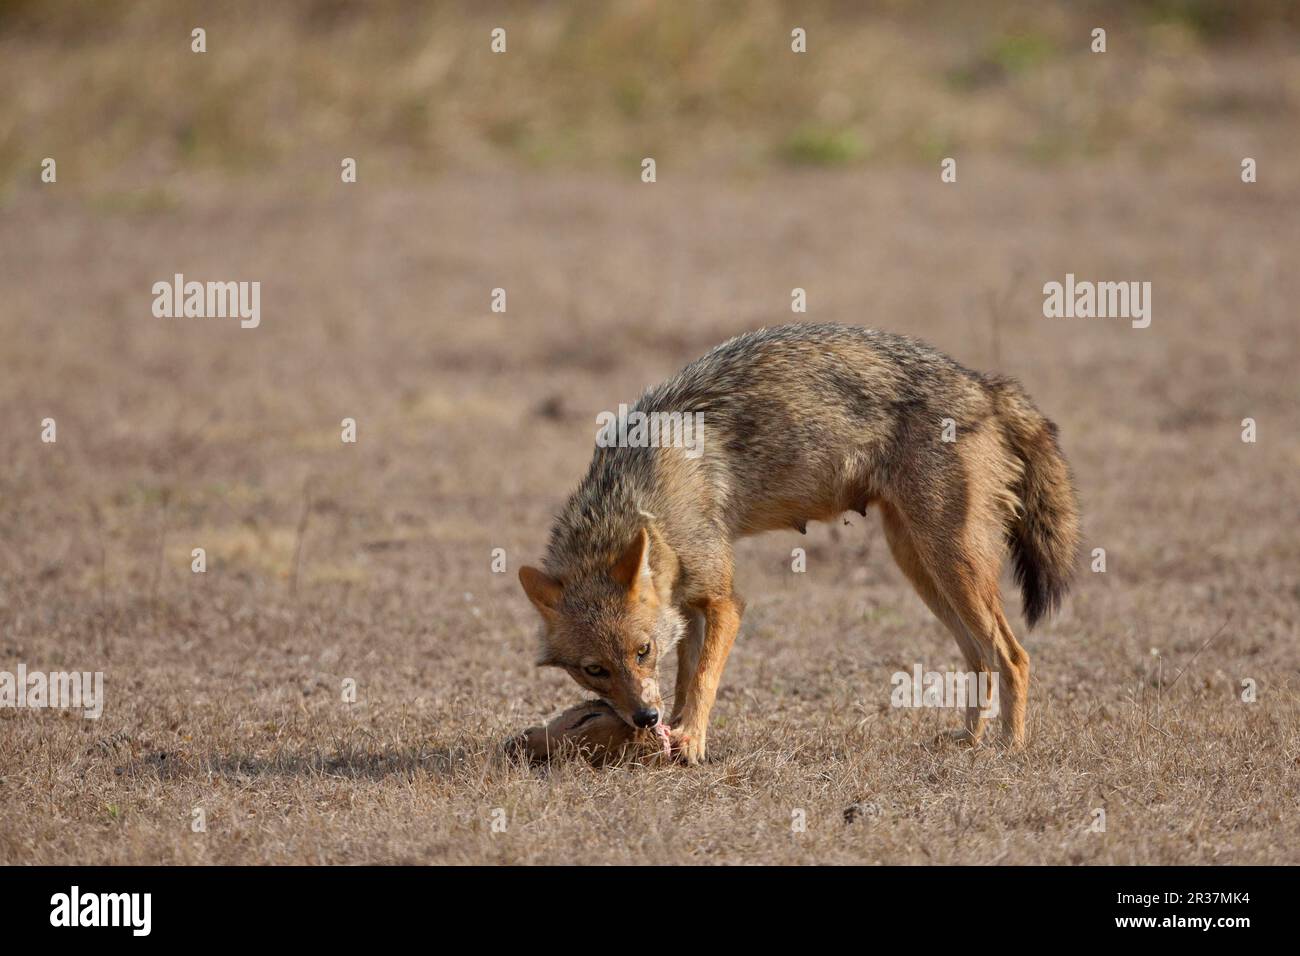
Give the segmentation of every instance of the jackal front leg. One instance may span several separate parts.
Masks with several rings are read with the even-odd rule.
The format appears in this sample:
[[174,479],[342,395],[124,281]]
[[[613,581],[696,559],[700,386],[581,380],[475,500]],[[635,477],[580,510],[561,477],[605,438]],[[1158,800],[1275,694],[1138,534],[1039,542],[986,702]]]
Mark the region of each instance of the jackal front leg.
[[693,607],[684,605],[680,610],[688,621],[687,630],[676,646],[677,662],[677,680],[674,688],[672,714],[668,721],[670,726],[676,726],[680,721],[683,710],[696,674],[705,634],[706,622],[702,612]]
[[677,702],[681,713],[671,730],[674,751],[689,764],[699,763],[705,758],[708,721],[725,664],[739,629],[743,607],[734,594],[721,598],[707,600],[698,605],[704,617],[704,631],[694,675],[683,701]]

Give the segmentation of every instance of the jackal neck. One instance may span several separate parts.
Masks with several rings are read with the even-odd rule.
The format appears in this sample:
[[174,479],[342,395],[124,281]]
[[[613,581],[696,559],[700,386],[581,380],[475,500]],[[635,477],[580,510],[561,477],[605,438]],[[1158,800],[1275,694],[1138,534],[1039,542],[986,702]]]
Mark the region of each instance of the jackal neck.
[[620,556],[643,527],[649,532],[652,540],[651,563],[656,564],[664,545],[656,527],[653,467],[646,454],[654,449],[598,448],[586,476],[557,516],[551,532],[544,564],[548,573],[563,580],[606,568]]

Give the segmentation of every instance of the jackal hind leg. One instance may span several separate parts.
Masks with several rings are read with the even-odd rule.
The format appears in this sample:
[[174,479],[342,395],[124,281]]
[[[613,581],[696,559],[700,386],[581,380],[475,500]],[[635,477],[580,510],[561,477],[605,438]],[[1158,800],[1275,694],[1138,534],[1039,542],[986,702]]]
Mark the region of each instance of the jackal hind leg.
[[956,541],[948,536],[913,534],[913,544],[940,593],[956,615],[975,644],[981,660],[991,662],[998,679],[997,700],[1004,738],[1015,748],[1024,743],[1030,657],[1016,639],[1005,618],[999,584],[1000,560],[997,550],[1001,543],[969,534]]
[[[990,661],[986,660],[977,641],[971,636],[962,620],[945,598],[922,561],[912,540],[904,516],[893,506],[882,501],[881,509],[886,540],[896,562],[925,604],[954,637],[970,672],[985,675],[991,673]],[[946,735],[961,744],[972,745],[978,744],[984,732],[986,720],[978,703],[969,702],[964,711],[965,728]]]

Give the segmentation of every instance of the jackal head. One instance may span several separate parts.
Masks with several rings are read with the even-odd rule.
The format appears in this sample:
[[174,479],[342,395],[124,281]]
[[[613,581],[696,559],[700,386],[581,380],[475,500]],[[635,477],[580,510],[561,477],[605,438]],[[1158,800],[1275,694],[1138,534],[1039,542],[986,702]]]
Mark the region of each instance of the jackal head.
[[652,570],[650,535],[642,528],[620,557],[608,567],[563,581],[526,565],[518,572],[522,587],[543,618],[543,643],[538,665],[559,667],[567,671],[578,684],[608,702],[623,720],[634,727],[653,728],[665,716],[658,681],[658,664],[682,635],[687,622],[670,600],[671,582]]

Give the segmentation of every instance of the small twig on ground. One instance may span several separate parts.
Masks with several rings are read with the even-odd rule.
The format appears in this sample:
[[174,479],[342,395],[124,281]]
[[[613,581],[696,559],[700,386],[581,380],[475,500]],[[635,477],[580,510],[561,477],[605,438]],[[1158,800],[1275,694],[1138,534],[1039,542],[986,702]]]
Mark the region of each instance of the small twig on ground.
[[296,603],[303,543],[312,507],[311,490],[311,475],[304,480],[302,495],[303,504],[296,532],[296,539],[290,577],[290,599]]
[[1195,653],[1185,666],[1179,671],[1174,680],[1170,685],[1171,690],[1186,671],[1194,663],[1197,658],[1212,642],[1218,638],[1225,629],[1233,614],[1229,612],[1224,621],[1211,637],[1207,639]]
[[1013,299],[1017,287],[1023,274],[1023,268],[1017,267],[1013,271],[1007,286],[1001,296],[995,291],[990,291],[987,296],[991,323],[991,341],[992,363],[995,369],[1001,366],[1000,346],[1002,317],[1007,307]]
[[88,504],[99,550],[99,608],[95,623],[96,642],[103,657],[111,657],[105,629],[107,610],[107,599],[106,546],[104,540],[104,533],[102,513],[94,499],[90,497]]
[[150,587],[150,613],[156,619],[158,608],[158,592],[165,562],[165,547],[167,528],[168,514],[171,492],[170,486],[165,486],[161,492],[161,514],[158,541],[158,555],[153,574]]

